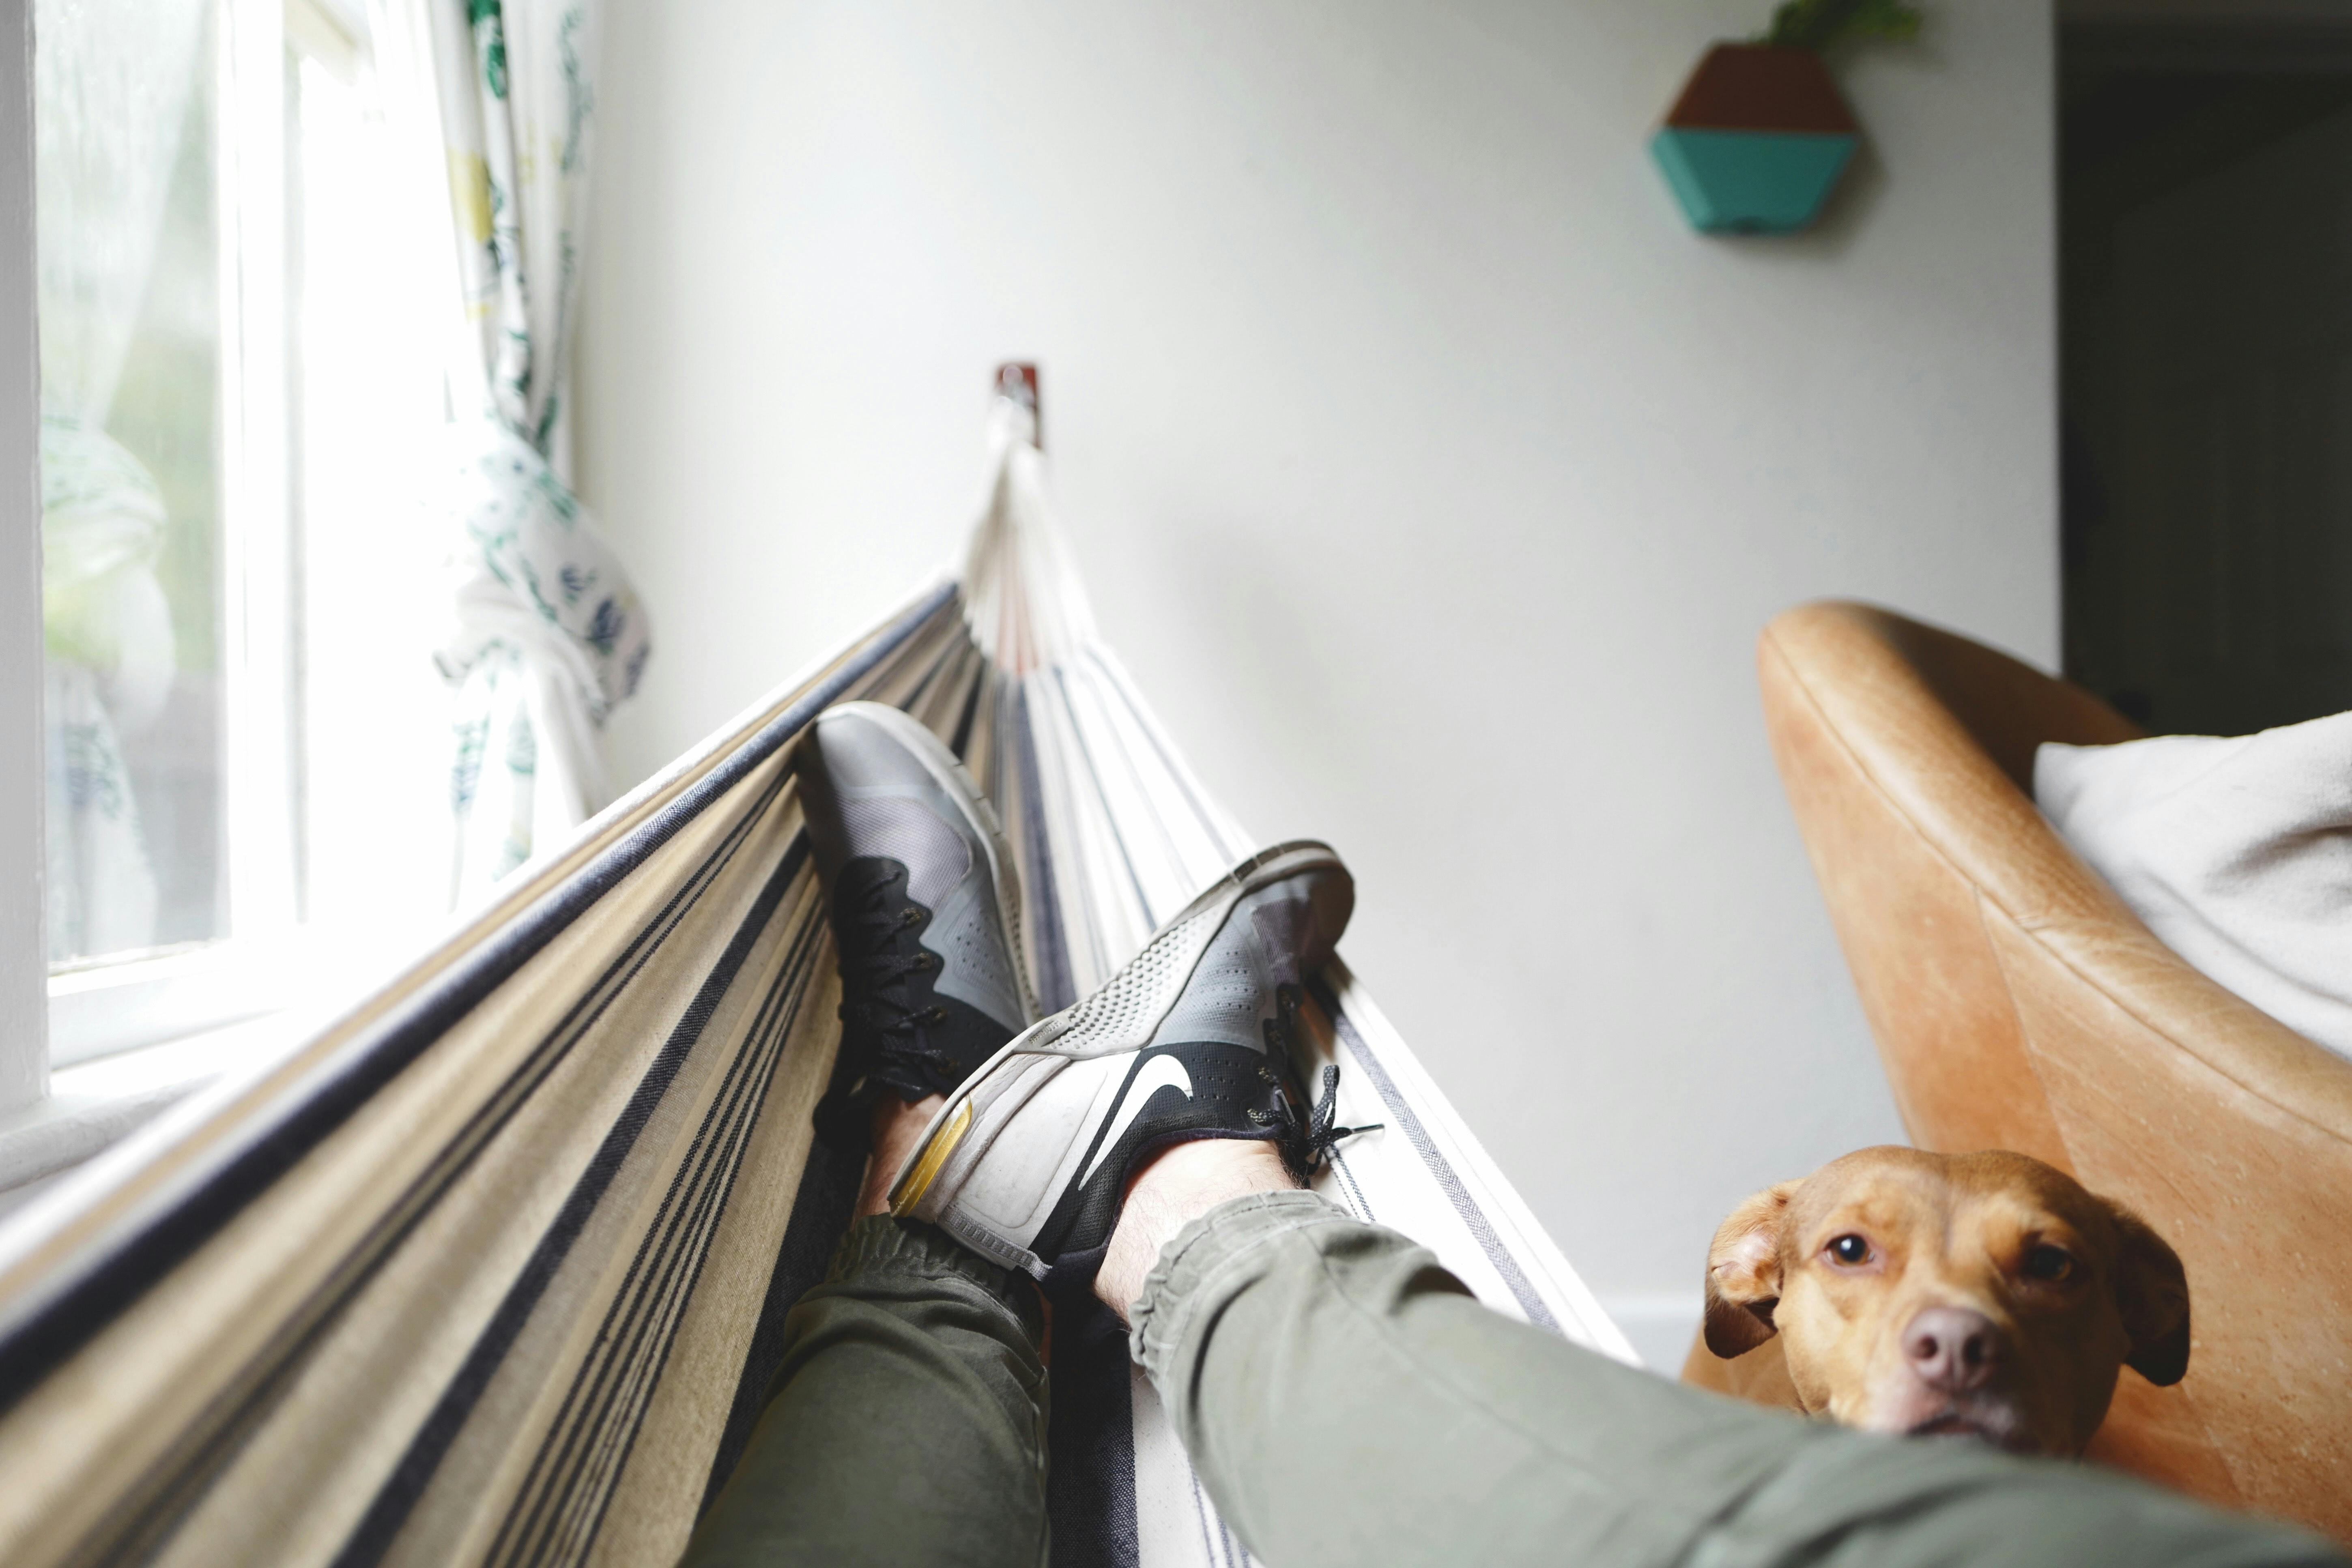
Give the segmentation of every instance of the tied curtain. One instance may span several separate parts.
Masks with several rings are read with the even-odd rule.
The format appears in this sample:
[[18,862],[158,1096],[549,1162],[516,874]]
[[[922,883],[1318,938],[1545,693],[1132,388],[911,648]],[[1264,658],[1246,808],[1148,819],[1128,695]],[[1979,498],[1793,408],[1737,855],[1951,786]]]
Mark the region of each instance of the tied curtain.
[[446,506],[460,526],[449,630],[435,658],[457,693],[450,794],[457,827],[453,894],[460,903],[556,844],[610,800],[598,738],[611,710],[635,690],[650,649],[648,619],[619,561],[568,486],[569,387],[593,119],[593,7],[584,0],[384,0],[377,34],[387,66],[406,69],[435,111],[415,128],[445,177],[463,322],[451,351],[452,441]]

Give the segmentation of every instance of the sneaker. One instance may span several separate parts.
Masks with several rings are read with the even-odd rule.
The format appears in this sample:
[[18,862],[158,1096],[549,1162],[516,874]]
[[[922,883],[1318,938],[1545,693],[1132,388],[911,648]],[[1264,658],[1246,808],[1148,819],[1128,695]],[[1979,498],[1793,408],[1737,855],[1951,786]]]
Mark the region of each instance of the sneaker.
[[911,1102],[952,1092],[1037,1015],[1019,956],[1019,892],[1014,862],[993,810],[953,754],[928,728],[897,708],[858,701],[827,709],[801,745],[798,768],[811,848],[828,902],[841,977],[843,1036],[833,1080],[816,1112],[818,1126],[829,1136],[862,1145],[873,1104],[886,1092]]
[[[1318,1134],[1296,1109],[1288,1041],[1305,978],[1329,956],[1353,910],[1353,879],[1328,845],[1300,841],[1277,846],[1242,862],[1156,934],[1137,956],[1087,999],[1027,1030],[951,1098],[900,1172],[892,1192],[892,1213],[934,1223],[981,1254],[1062,1285],[1091,1281],[1119,1213],[1129,1172],[1145,1155],[1172,1142],[1202,1138],[1283,1140],[1296,1167]],[[1322,1142],[1331,1137],[1328,1103],[1321,1109]]]

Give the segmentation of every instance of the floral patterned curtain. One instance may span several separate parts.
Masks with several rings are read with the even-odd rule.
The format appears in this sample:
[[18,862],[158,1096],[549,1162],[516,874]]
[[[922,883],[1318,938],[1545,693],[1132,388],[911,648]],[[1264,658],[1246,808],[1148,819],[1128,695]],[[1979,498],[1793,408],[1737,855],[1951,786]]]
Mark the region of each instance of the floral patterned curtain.
[[635,691],[650,648],[647,619],[619,562],[564,481],[569,377],[593,119],[593,18],[591,0],[407,0],[425,8],[424,26],[406,30],[427,53],[448,183],[465,322],[451,374],[454,426],[449,506],[464,526],[453,628],[436,658],[458,694],[451,790],[457,824],[456,895],[461,899],[550,849],[608,800],[598,736],[610,710]]

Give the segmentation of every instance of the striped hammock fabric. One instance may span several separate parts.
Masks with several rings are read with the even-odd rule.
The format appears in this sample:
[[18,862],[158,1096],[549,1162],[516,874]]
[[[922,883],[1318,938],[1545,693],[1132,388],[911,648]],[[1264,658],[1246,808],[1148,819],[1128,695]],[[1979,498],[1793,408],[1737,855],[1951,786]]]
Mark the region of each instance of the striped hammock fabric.
[[[853,697],[898,704],[948,739],[1002,808],[1024,872],[1032,978],[1049,1009],[1085,995],[1252,842],[1202,790],[1104,645],[1050,516],[1025,410],[1000,401],[995,490],[960,580],[942,582],[622,801],[398,979],[268,1069],[190,1103],[0,1231],[0,1561],[11,1564],[669,1564],[740,1453],[778,1358],[781,1321],[845,1230],[860,1168],[813,1141],[810,1119],[839,1040],[832,948],[796,799],[793,741],[823,708]],[[1339,1119],[1386,1125],[1343,1146],[1324,1178],[1334,1199],[1423,1240],[1490,1304],[1629,1360],[1627,1345],[1343,965],[1333,964],[1310,1011],[1319,1047],[1341,1065]],[[1108,1312],[1056,1323],[1051,1492],[1056,1563],[1225,1565],[1246,1560],[1215,1517]]]

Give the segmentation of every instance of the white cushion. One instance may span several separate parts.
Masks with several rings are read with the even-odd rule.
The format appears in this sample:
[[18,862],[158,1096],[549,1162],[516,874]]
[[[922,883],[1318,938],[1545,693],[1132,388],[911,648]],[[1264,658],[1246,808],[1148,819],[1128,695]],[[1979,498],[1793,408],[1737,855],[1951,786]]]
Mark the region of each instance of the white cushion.
[[2035,762],[2036,803],[2063,836],[2165,943],[2208,977],[2319,1044],[2352,1058],[2352,712],[2241,737],[2171,736],[2104,747],[2041,746]]

